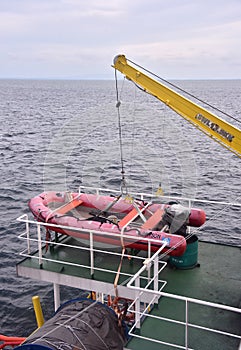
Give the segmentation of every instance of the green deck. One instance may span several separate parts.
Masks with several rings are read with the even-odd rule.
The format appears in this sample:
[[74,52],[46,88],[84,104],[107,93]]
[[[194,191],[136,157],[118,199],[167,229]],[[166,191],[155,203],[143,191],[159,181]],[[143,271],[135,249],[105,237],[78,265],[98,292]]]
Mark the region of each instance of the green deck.
[[[240,307],[241,297],[241,281],[240,276],[241,248],[199,242],[199,259],[200,267],[188,270],[176,270],[167,265],[161,275],[161,279],[166,280],[167,284],[163,291],[169,293],[176,294],[202,300],[236,307]],[[92,277],[89,270],[76,266],[71,266],[65,263],[58,263],[45,260],[40,268],[38,260],[33,258],[26,258],[17,265],[17,271],[18,275],[51,282],[68,285],[87,290],[96,290],[95,282],[99,282],[100,292],[113,285],[116,274],[96,271]],[[241,335],[241,315],[231,312],[226,312],[222,310],[191,304],[189,310],[189,322],[198,324],[205,327],[210,327]],[[142,325],[140,334],[155,339],[160,339],[165,342],[172,342],[184,346],[185,326],[155,319],[147,318]],[[204,350],[230,350],[239,349],[240,339],[232,339],[226,336],[211,334],[207,331],[191,328],[188,334],[189,348]],[[185,321],[185,302],[161,297],[158,306],[153,308],[151,314]],[[69,261],[73,263],[84,264],[89,260],[89,253],[85,251],[78,252],[67,246],[62,247],[55,247],[44,254],[45,258]],[[115,272],[118,268],[121,257],[107,256],[101,253],[95,253],[95,266],[102,268],[111,268]],[[167,345],[148,343],[142,339],[132,338],[125,347],[133,350],[150,349],[176,349]],[[142,266],[142,260],[134,263],[124,258],[121,272],[133,274]],[[119,281],[125,289],[127,277],[123,275]],[[77,243],[73,238],[65,238],[63,242],[70,244]],[[128,297],[126,289],[122,292]],[[119,294],[123,291],[120,287]],[[139,330],[135,333],[139,334]]]

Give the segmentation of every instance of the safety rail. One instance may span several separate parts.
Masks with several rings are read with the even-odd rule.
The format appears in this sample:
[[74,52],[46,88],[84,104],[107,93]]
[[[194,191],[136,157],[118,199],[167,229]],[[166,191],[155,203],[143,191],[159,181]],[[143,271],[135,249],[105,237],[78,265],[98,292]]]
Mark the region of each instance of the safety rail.
[[[171,348],[182,349],[190,349],[188,341],[190,327],[193,328],[231,337],[241,339],[241,335],[231,333],[195,324],[189,321],[189,309],[191,304],[195,304],[219,309],[219,310],[232,312],[241,314],[241,309],[233,307],[182,296],[164,292],[163,290],[167,282],[161,279],[160,276],[167,263],[159,259],[163,256],[163,250],[166,244],[165,241],[158,251],[151,255],[151,245],[148,253],[148,258],[140,257],[135,255],[125,254],[123,256],[142,261],[143,265],[135,274],[126,273],[121,271],[120,274],[126,278],[125,283],[127,287],[134,292],[133,300],[129,307],[128,311],[135,315],[135,320],[129,331],[130,336],[152,342],[165,345]],[[19,254],[22,256],[38,260],[40,267],[44,261],[49,261],[62,264],[70,265],[91,270],[89,274],[93,275],[95,271],[99,271],[109,273],[116,273],[116,271],[110,268],[107,269],[95,266],[94,253],[99,253],[121,257],[121,253],[100,249],[94,248],[93,243],[93,234],[101,234],[97,231],[89,230],[89,247],[73,245],[53,241],[49,242],[41,237],[43,227],[61,227],[58,225],[50,224],[29,220],[28,215],[25,214],[16,219],[20,222],[25,223],[25,231],[18,236],[19,238],[27,241],[27,248]],[[142,320],[152,318],[157,320],[179,325],[185,327],[185,344],[183,345],[164,341],[139,334],[135,329],[142,329]],[[44,257],[42,253],[44,245],[50,243],[56,246],[88,251],[90,255],[90,260],[84,265],[62,260],[51,259]],[[153,315],[150,311],[154,305],[158,303],[161,297],[182,301],[185,305],[184,315],[184,321]],[[141,309],[143,295],[149,295],[149,302],[144,304],[144,308]],[[31,243],[37,244],[38,248],[38,255],[34,255],[35,250],[31,252]],[[37,227],[37,238],[35,233],[33,234],[30,229],[33,225]],[[105,232],[100,233],[108,236],[112,234]],[[62,230],[68,227],[61,226]],[[131,238],[123,234],[124,239],[126,237]],[[75,229],[77,232],[82,229]],[[143,275],[146,271],[148,275]],[[153,243],[149,240],[148,244]],[[104,299],[102,294],[102,301]]]
[[[217,309],[221,312],[229,312],[241,315],[241,309],[233,307],[164,292],[163,290],[167,282],[161,279],[161,274],[166,265],[166,261],[161,260],[166,255],[162,252],[165,246],[165,241],[156,253],[151,254],[151,244],[159,241],[152,239],[141,237],[142,240],[147,241],[148,247],[148,257],[146,258],[125,253],[123,256],[138,260],[143,263],[142,267],[133,276],[133,274],[120,271],[120,276],[126,278],[124,282],[127,288],[133,292],[133,301],[129,307],[129,311],[135,315],[135,321],[128,333],[134,338],[139,338],[143,340],[177,349],[190,349],[189,338],[190,331],[194,329],[222,336],[227,336],[241,340],[241,335],[214,328],[208,327],[195,323],[190,320],[190,308],[193,304],[199,307],[209,307],[213,309]],[[96,271],[115,274],[117,270],[95,266],[95,253],[98,253],[115,256],[121,258],[122,254],[115,251],[106,250],[94,247],[94,235],[113,236],[108,232],[101,232],[93,230],[85,230],[77,228],[71,228],[72,231],[77,231],[84,232],[89,235],[88,241],[90,246],[78,246],[52,241],[50,242],[42,238],[43,228],[53,229],[57,227],[63,229],[70,229],[70,227],[57,225],[30,220],[27,214],[25,214],[16,219],[20,222],[25,223],[25,231],[19,235],[19,238],[27,241],[27,248],[20,252],[21,256],[37,259],[40,266],[44,261],[48,261],[75,266],[89,270],[92,277]],[[158,339],[154,339],[144,335],[136,331],[136,329],[142,330],[142,320],[152,318],[161,321],[183,327],[185,331],[184,344],[179,344]],[[65,261],[46,258],[42,253],[44,244],[49,244],[61,247],[67,247],[89,252],[89,263],[83,264],[77,264],[69,261]],[[151,314],[149,310],[163,298],[175,301],[179,301],[184,304],[184,312],[182,320],[176,320],[169,317],[164,317]],[[221,201],[216,201],[202,200],[191,198],[182,198],[175,196],[160,196],[161,199],[186,201],[190,204],[196,202],[214,204],[219,204],[227,206],[241,207],[240,203],[233,203]],[[121,192],[102,188],[79,186],[79,195],[84,188],[85,194],[88,190],[97,194],[101,192],[119,195]],[[136,196],[142,200],[149,200],[158,196],[144,193],[132,192],[131,196]],[[142,299],[143,295],[148,295],[148,302],[144,304],[144,308],[141,309]],[[122,233],[119,240],[126,238],[136,240],[136,238]],[[38,254],[34,255],[31,249],[33,242],[37,248]],[[32,234],[32,226],[35,226],[36,230]],[[195,227],[195,231],[200,230]]]
[[[136,321],[130,329],[129,334],[134,337],[153,342],[180,349],[192,350],[189,346],[189,332],[190,328],[193,328],[206,331],[217,334],[239,339],[241,340],[241,333],[240,335],[203,326],[189,322],[189,308],[190,304],[194,304],[218,309],[224,311],[230,312],[237,313],[241,315],[241,309],[239,308],[229,306],[197,299],[173,294],[164,292],[161,290],[157,291],[155,288],[152,290],[146,288],[149,284],[145,287],[140,287],[140,281],[141,275],[148,265],[152,263],[156,258],[156,252],[152,257],[145,262],[146,266],[143,266],[130,280],[127,284],[127,287],[136,291],[137,295],[136,299],[133,302],[130,307],[134,308],[133,312],[139,316],[134,318]],[[148,337],[143,336],[135,332],[135,328],[140,328],[140,320],[143,318],[149,318],[147,317],[171,323],[184,326],[185,328],[185,345],[176,344]],[[165,297],[170,299],[183,301],[185,304],[184,317],[184,321],[180,321],[164,317],[152,315],[149,312],[150,305],[147,305],[143,311],[140,311],[137,306],[135,309],[135,304],[139,305],[138,299],[143,292],[153,294],[153,300],[156,298]],[[157,271],[156,274],[154,272],[153,280],[158,279],[159,275],[159,271]],[[241,349],[241,342],[240,347]]]
[[[111,237],[117,237],[117,235],[109,232],[83,229],[74,227],[67,226],[41,222],[33,220],[29,220],[27,214],[24,214],[16,219],[20,222],[27,224],[26,225],[25,231],[18,236],[21,239],[27,240],[27,254],[25,253],[26,249],[20,255],[31,255],[30,246],[30,242],[38,242],[39,257],[38,255],[39,264],[41,265],[43,259],[42,252],[42,244],[43,244],[64,245],[64,244],[52,241],[42,240],[41,235],[41,226],[49,229],[54,228],[76,232],[84,233],[88,235],[89,233],[89,239],[85,240],[89,240],[90,248],[86,247],[72,246],[81,250],[85,250],[90,251],[91,255],[91,266],[85,266],[91,270],[91,274],[99,268],[94,267],[94,259],[92,253],[96,251],[106,254],[118,255],[121,256],[121,253],[106,251],[99,249],[94,248],[94,242],[93,235],[97,235]],[[148,246],[148,257],[152,256],[151,255],[151,244],[154,243],[162,244],[161,248],[157,251],[162,251],[166,245],[165,241],[161,242],[153,238],[148,238],[141,236],[141,240],[146,242]],[[133,242],[137,240],[138,237],[124,234],[119,234],[120,242],[120,248],[122,239],[128,239],[129,241],[133,240]],[[30,224],[37,226],[37,239],[31,238],[30,235]],[[136,255],[125,254],[124,256],[133,258],[138,259],[145,260],[145,258],[136,256]]]
[[[136,199],[135,197],[139,198],[142,200],[155,199],[159,199],[157,200],[163,199],[167,201],[171,201],[175,200],[184,202],[185,201],[189,203],[193,203],[197,202],[200,203],[215,204],[232,206],[237,207],[241,207],[241,203],[235,202],[231,202],[215,200],[208,200],[196,198],[173,196],[160,195],[156,193],[152,194],[144,192],[128,192],[128,196],[132,196]],[[80,185],[78,190],[79,194],[81,194],[83,189],[85,194],[87,190],[88,190],[98,195],[101,193],[112,194],[120,195],[120,191],[106,188],[88,186],[84,186]]]
[[[77,267],[86,269],[90,271],[90,277],[93,278],[96,271],[103,272],[109,274],[116,274],[117,271],[110,268],[97,267],[95,264],[95,253],[100,253],[109,256],[115,256],[121,258],[125,257],[129,259],[142,261],[147,272],[147,276],[143,277],[143,280],[146,280],[148,287],[154,280],[154,287],[157,291],[163,289],[167,282],[156,278],[166,265],[166,262],[159,260],[160,255],[164,256],[163,250],[167,244],[164,240],[157,253],[153,255],[155,259],[153,260],[151,254],[151,243],[160,243],[160,241],[158,240],[141,237],[142,241],[146,241],[148,246],[148,258],[135,255],[133,255],[129,252],[124,254],[114,251],[106,250],[94,247],[94,235],[100,235],[109,237],[114,236],[116,239],[116,234],[112,234],[108,232],[89,230],[84,230],[79,228],[75,228],[30,220],[27,214],[25,214],[17,218],[18,222],[25,223],[25,231],[17,236],[19,238],[27,242],[27,248],[20,252],[20,256],[37,260],[40,268],[42,268],[44,262],[49,262]],[[62,230],[69,229],[76,232],[84,232],[90,236],[86,239],[90,244],[83,246],[60,242],[52,240],[50,241],[42,238],[42,234],[44,233],[43,228],[53,229],[57,227]],[[67,247],[72,249],[76,249],[80,251],[87,251],[89,254],[89,260],[84,264],[77,263],[65,260],[49,258],[43,255],[43,247],[49,245],[59,247]],[[129,273],[120,271],[120,276],[125,277],[124,285],[133,275],[133,273]],[[124,234],[120,234],[120,248],[121,246],[121,239],[128,238],[128,240],[135,240],[138,238]],[[154,271],[155,277],[152,277],[151,264],[147,264],[148,261],[154,261]],[[150,303],[151,304],[158,301],[156,295]],[[140,323],[140,319],[138,314],[136,314],[136,322]],[[36,226],[36,232],[31,230],[32,226]],[[135,304],[141,303],[140,296]],[[55,309],[58,308],[59,301],[55,304]],[[58,300],[58,297],[54,296],[55,300]],[[136,308],[140,311],[140,305]],[[159,269],[160,264],[161,268]]]

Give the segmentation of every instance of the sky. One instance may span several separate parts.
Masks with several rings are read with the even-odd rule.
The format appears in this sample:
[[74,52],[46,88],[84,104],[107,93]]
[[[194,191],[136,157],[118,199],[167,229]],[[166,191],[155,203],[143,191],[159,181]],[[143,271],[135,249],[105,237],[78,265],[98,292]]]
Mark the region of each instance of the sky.
[[118,54],[125,54],[126,57],[166,79],[241,79],[241,0],[83,0],[0,0],[0,78],[83,79],[114,79],[112,64],[114,57]]

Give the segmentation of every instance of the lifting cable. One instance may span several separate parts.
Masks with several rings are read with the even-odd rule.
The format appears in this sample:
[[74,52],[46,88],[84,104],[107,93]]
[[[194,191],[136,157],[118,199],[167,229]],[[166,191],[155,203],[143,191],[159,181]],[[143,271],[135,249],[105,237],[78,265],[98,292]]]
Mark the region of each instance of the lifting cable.
[[[116,100],[117,100],[116,104],[118,116],[118,120],[119,140],[120,149],[121,167],[121,172],[122,176],[121,185],[121,195],[123,195],[125,189],[125,194],[131,201],[133,197],[129,196],[128,195],[128,191],[125,176],[123,150],[122,134],[121,121],[120,109],[121,101],[120,103],[118,84],[117,74],[117,70],[115,68],[115,76],[116,96]],[[159,185],[155,195],[159,196],[163,196],[164,194],[161,183],[161,181],[160,180]],[[145,92],[147,92],[145,90],[141,88],[138,84],[134,83],[135,86],[139,89]],[[133,155],[133,141],[132,144],[131,159]],[[135,139],[134,138],[134,130],[132,136],[132,141]],[[136,64],[134,62],[130,61],[134,64]]]
[[[125,194],[128,195],[128,193],[125,176],[124,163],[123,152],[122,131],[121,122],[120,107],[121,103],[119,97],[118,83],[117,76],[117,71],[115,68],[115,76],[116,96],[116,104],[118,117],[118,121],[119,141],[120,150],[121,170],[121,177],[122,175],[121,182],[121,195]],[[121,234],[121,238],[122,252],[121,257],[118,269],[116,275],[114,283],[115,296],[115,300],[118,300],[118,292],[117,288],[121,270],[125,252],[125,246],[124,241],[122,236]]]
[[[219,112],[235,121],[239,123],[241,123],[241,121],[238,119],[225,112],[218,108],[201,99],[194,95],[183,89],[177,85],[161,77],[147,69],[129,59],[128,60],[128,61],[137,67],[141,68],[144,71],[158,79],[171,86],[175,88],[189,96],[206,105]],[[142,90],[146,92],[147,92],[146,90],[139,87]]]
[[127,187],[125,177],[124,163],[123,152],[122,132],[121,124],[120,107],[121,103],[119,99],[119,95],[117,79],[117,72],[115,68],[115,75],[116,93],[116,103],[118,118],[118,122],[119,140],[120,151],[121,169],[121,177],[122,175],[121,182],[121,193],[123,194],[125,190],[126,195],[127,193]]

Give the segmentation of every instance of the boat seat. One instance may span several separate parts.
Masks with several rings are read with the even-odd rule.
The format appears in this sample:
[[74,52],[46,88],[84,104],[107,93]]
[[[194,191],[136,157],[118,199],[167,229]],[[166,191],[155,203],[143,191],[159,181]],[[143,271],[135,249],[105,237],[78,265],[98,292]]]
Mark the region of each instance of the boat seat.
[[159,208],[154,212],[154,213],[141,227],[142,229],[151,230],[155,228],[162,219],[164,212],[165,211]]
[[78,197],[65,204],[55,210],[55,213],[64,215],[65,214],[75,208],[83,203],[83,201],[79,198]]
[[151,203],[152,202],[147,202],[144,207],[141,207],[135,204],[134,204],[135,206],[123,219],[119,221],[118,225],[123,228],[132,222],[139,216],[141,217],[143,221],[147,221],[146,220],[143,214],[142,214],[147,208]]
[[127,225],[135,219],[139,214],[137,209],[135,208],[133,208],[126,216],[119,221],[118,225],[119,227],[123,227]]

